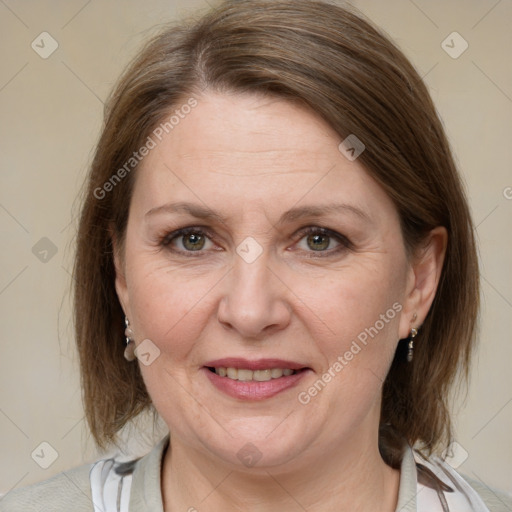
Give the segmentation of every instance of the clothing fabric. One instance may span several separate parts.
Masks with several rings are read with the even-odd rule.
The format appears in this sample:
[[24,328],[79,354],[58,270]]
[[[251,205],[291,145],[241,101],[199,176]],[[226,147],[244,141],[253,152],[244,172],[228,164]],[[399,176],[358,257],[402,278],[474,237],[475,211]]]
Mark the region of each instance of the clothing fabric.
[[[169,436],[165,436],[147,455],[136,461],[122,462],[114,458],[106,459],[62,473],[42,483],[10,492],[0,500],[0,512],[163,512],[160,479],[163,456],[169,442]],[[404,452],[401,468],[398,502],[395,512],[512,512],[512,497],[490,489],[484,485],[462,476],[449,465],[437,458],[425,459],[409,447]],[[434,478],[439,478],[441,491],[436,491],[427,484]],[[203,508],[198,504],[191,504],[189,511],[199,511]]]

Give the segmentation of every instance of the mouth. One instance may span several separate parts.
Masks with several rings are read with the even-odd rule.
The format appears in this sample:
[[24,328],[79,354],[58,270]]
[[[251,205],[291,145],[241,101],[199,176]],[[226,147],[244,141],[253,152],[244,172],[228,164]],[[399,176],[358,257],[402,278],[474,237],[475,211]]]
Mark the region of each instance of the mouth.
[[262,400],[270,398],[287,390],[297,385],[311,369],[299,363],[274,359],[262,359],[255,361],[250,361],[243,359],[230,358],[209,362],[203,367],[206,376],[216,389],[234,398],[242,400]]
[[206,367],[212,372],[219,376],[234,380],[248,382],[252,381],[261,382],[266,382],[274,379],[278,379],[284,376],[287,377],[298,373],[298,372],[306,370],[306,368],[295,370],[288,368],[270,368],[259,370],[254,370],[242,368],[226,367]]

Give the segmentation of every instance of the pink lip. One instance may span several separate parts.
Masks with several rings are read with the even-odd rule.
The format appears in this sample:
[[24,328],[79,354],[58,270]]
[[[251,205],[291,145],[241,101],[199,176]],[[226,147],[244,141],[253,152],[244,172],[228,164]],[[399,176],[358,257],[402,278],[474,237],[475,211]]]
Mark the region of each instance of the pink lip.
[[[270,398],[295,386],[311,371],[303,365],[298,363],[276,359],[262,359],[255,361],[251,361],[241,358],[227,358],[208,362],[202,369],[208,379],[217,389],[230,396],[242,400],[262,400]],[[261,382],[255,381],[240,381],[220,376],[208,369],[215,367],[225,367],[240,368],[253,370],[277,368],[299,370],[297,373],[289,376],[283,376],[279,378]]]
[[270,369],[275,368],[298,370],[305,368],[305,365],[300,363],[278,359],[260,359],[251,361],[243,358],[224,358],[205,363],[204,367],[224,367],[238,368],[254,370]]

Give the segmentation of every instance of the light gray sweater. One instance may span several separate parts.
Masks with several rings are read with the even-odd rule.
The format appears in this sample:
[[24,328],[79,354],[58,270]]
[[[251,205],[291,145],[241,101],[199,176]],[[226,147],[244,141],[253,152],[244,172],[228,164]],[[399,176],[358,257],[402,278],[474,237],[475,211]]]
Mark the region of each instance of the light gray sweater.
[[[90,512],[94,510],[89,477],[92,463],[59,474],[43,482],[12,491],[0,499],[0,512]],[[129,510],[131,512],[163,512],[160,481],[162,458],[169,441],[169,436],[165,436],[148,454],[137,461],[133,471]],[[401,468],[399,495],[396,512],[417,512],[417,478],[416,463],[410,448],[404,455]],[[490,512],[512,512],[512,498],[504,493],[496,491],[474,480],[463,477],[484,501]],[[462,510],[454,510],[450,512],[467,512]]]

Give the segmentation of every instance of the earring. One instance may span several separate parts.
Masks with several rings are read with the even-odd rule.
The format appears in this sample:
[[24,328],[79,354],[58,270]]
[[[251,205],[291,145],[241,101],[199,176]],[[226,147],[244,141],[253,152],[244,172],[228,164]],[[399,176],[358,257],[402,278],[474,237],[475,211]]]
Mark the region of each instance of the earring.
[[133,332],[129,325],[129,320],[125,315],[125,325],[126,347],[124,353],[125,359],[130,362],[134,361],[136,358],[134,351],[135,351],[135,343],[133,339]]
[[412,362],[413,358],[414,343],[414,339],[416,336],[418,332],[416,328],[412,328],[409,337],[408,349],[407,358],[407,362]]

